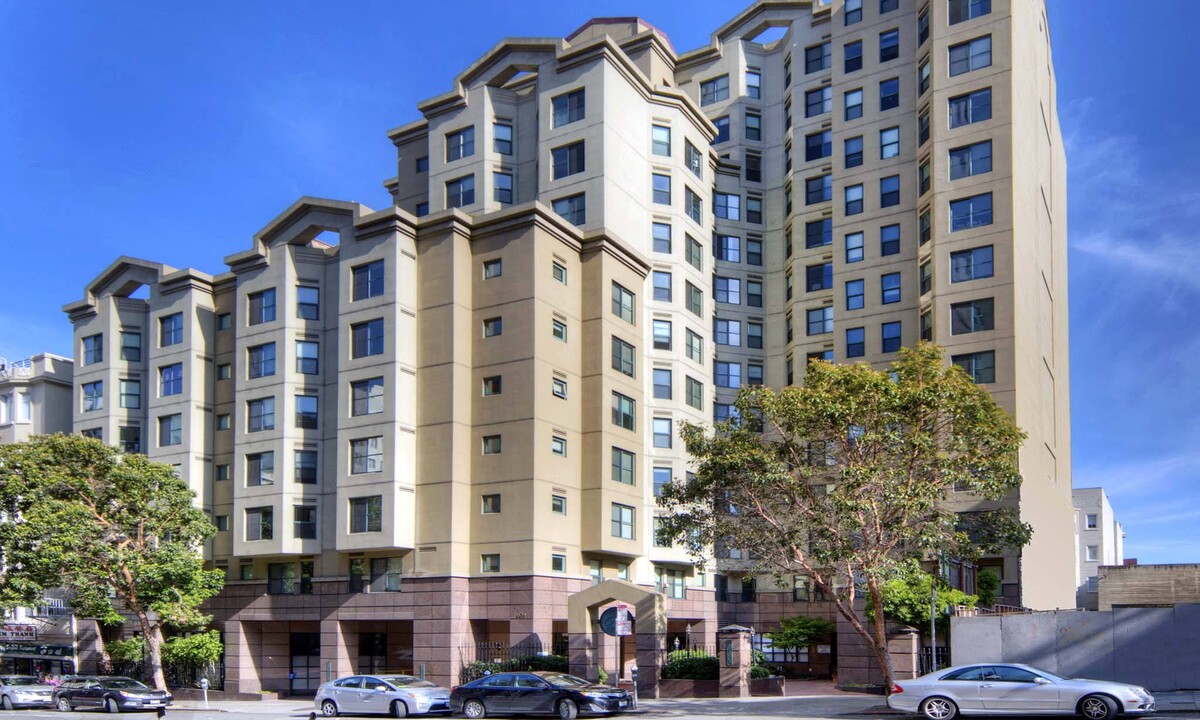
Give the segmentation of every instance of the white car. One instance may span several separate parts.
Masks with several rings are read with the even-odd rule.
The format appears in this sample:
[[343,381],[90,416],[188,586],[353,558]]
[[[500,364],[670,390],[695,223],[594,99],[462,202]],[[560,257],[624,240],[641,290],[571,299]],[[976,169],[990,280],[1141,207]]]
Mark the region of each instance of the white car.
[[321,685],[315,697],[315,705],[319,714],[326,717],[334,717],[340,715],[363,715],[376,714],[396,717],[432,713],[449,713],[449,690],[432,683],[410,675],[392,674],[358,675],[338,679]]
[[898,682],[886,700],[890,708],[907,712],[920,713],[930,720],[951,720],[959,715],[1022,715],[1039,714],[1080,715],[1089,720],[1109,720],[1118,714],[1136,715],[1155,712],[1155,700],[1143,687],[1113,682],[1082,679],[1069,679],[1029,665],[1006,663],[984,663],[946,668],[917,678]]

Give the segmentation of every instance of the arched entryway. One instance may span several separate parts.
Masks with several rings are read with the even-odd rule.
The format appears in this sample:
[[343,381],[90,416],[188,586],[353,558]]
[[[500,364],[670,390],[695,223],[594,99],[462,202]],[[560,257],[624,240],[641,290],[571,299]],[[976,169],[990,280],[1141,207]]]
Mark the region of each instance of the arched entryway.
[[619,602],[632,606],[634,615],[633,629],[635,638],[638,673],[637,685],[639,695],[644,698],[656,698],[660,671],[659,664],[664,652],[667,633],[667,622],[664,597],[661,593],[650,591],[626,581],[611,579],[599,583],[568,597],[569,668],[571,673],[595,681],[599,679],[598,651],[602,641],[599,626],[599,609],[610,603]]

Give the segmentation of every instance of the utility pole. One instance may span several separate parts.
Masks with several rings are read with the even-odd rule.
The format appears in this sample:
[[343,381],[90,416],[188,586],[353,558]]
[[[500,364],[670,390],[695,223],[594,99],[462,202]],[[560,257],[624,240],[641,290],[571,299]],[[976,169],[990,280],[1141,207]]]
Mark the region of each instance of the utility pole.
[[938,671],[938,666],[937,647],[936,642],[937,636],[936,631],[937,609],[937,603],[936,576],[931,579],[931,651],[932,667],[931,672]]

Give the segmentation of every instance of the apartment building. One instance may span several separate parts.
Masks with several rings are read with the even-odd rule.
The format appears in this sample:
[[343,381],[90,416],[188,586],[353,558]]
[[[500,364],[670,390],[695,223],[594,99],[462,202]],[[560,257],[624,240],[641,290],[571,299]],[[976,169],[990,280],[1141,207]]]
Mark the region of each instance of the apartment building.
[[[662,32],[640,18],[597,18],[564,38],[503,40],[450,82],[451,91],[418,104],[421,119],[388,132],[397,152],[397,175],[386,182],[394,206],[378,211],[350,202],[303,197],[270,223],[216,275],[129,258],[116,260],[69,306],[79,361],[75,428],[175,465],[220,529],[206,553],[230,580],[211,610],[226,639],[228,690],[311,692],[325,674],[408,669],[450,683],[476,647],[529,643],[555,650],[566,642],[566,597],[597,582],[620,578],[666,595],[665,647],[677,639],[711,641],[719,619],[749,619],[761,629],[781,615],[832,613],[801,579],[780,586],[749,574],[732,547],[706,567],[654,538],[655,494],[664,482],[687,480],[688,465],[676,423],[723,419],[741,385],[799,383],[810,357],[885,365],[901,345],[935,339],[1031,433],[1020,460],[1026,484],[1010,501],[1035,528],[1034,542],[1019,553],[986,560],[1002,576],[1006,602],[1037,607],[1070,606],[1069,416],[1066,331],[1065,168],[1042,0],[856,0],[825,2],[761,0],[715,31],[709,45],[679,55]],[[113,352],[85,356],[98,339]]]
[[24,441],[33,435],[72,431],[71,401],[72,391],[72,360],[48,352],[14,362],[0,357],[0,444]]
[[1124,543],[1125,533],[1121,524],[1115,518],[1114,512],[1104,489],[1096,486],[1095,488],[1077,488],[1071,491],[1074,509],[1075,547],[1077,565],[1076,586],[1077,607],[1081,609],[1100,610],[1100,586],[1101,566],[1121,566],[1124,562]]

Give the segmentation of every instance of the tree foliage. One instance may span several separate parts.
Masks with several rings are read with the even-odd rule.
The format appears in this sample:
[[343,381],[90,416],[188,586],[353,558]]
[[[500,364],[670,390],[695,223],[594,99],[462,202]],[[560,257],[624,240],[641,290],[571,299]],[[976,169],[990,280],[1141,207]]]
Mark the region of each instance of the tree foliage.
[[162,646],[162,654],[164,661],[172,663],[179,663],[197,666],[211,666],[221,659],[224,647],[218,630],[210,630],[209,631],[186,636],[178,636],[167,639]]
[[[975,606],[977,598],[960,590],[950,587],[946,583],[914,566],[905,571],[903,576],[887,581],[883,587],[883,616],[892,622],[917,628],[924,632],[929,629],[931,608],[933,604],[933,585],[937,581],[937,631],[945,634],[949,628],[949,613],[951,608],[957,606]],[[869,620],[874,618],[873,608],[869,607],[865,611]]]
[[1001,584],[999,577],[993,571],[984,569],[978,572],[976,580],[976,588],[979,606],[990,607],[995,603],[996,596]]
[[780,629],[768,633],[773,647],[783,649],[805,649],[814,644],[828,639],[835,629],[835,624],[822,618],[800,615],[800,616],[780,618]]
[[111,661],[126,663],[139,663],[143,661],[145,652],[145,644],[142,637],[134,637],[129,639],[109,641],[105,643],[105,651]]
[[[802,386],[781,389],[747,388],[738,395],[733,419],[714,428],[684,423],[680,432],[697,467],[691,482],[668,484],[660,502],[670,512],[663,522],[663,533],[701,557],[713,546],[738,547],[757,559],[756,571],[807,576],[820,587],[874,652],[890,687],[893,677],[883,622],[869,628],[854,603],[861,593],[881,616],[885,582],[900,576],[910,560],[938,553],[969,559],[1027,543],[1031,532],[1012,509],[995,505],[1021,485],[1016,456],[1024,436],[1007,413],[957,366],[946,366],[939,346],[923,344],[903,350],[887,372],[863,364],[839,365],[817,361],[809,366]],[[970,492],[981,501],[975,512],[958,514],[946,503],[956,488]]]
[[5,570],[0,579],[0,606],[34,605],[47,588],[65,587],[74,593],[73,604],[79,613],[109,623],[122,622],[121,610],[136,617],[146,642],[146,657],[156,686],[165,688],[161,664],[162,623],[180,627],[199,627],[210,619],[199,611],[200,604],[222,590],[224,572],[204,569],[200,549],[215,529],[205,513],[193,505],[194,494],[169,465],[152,462],[142,455],[125,455],[95,439],[54,434],[0,447],[0,509],[8,520],[0,525],[0,550],[4,554]]

